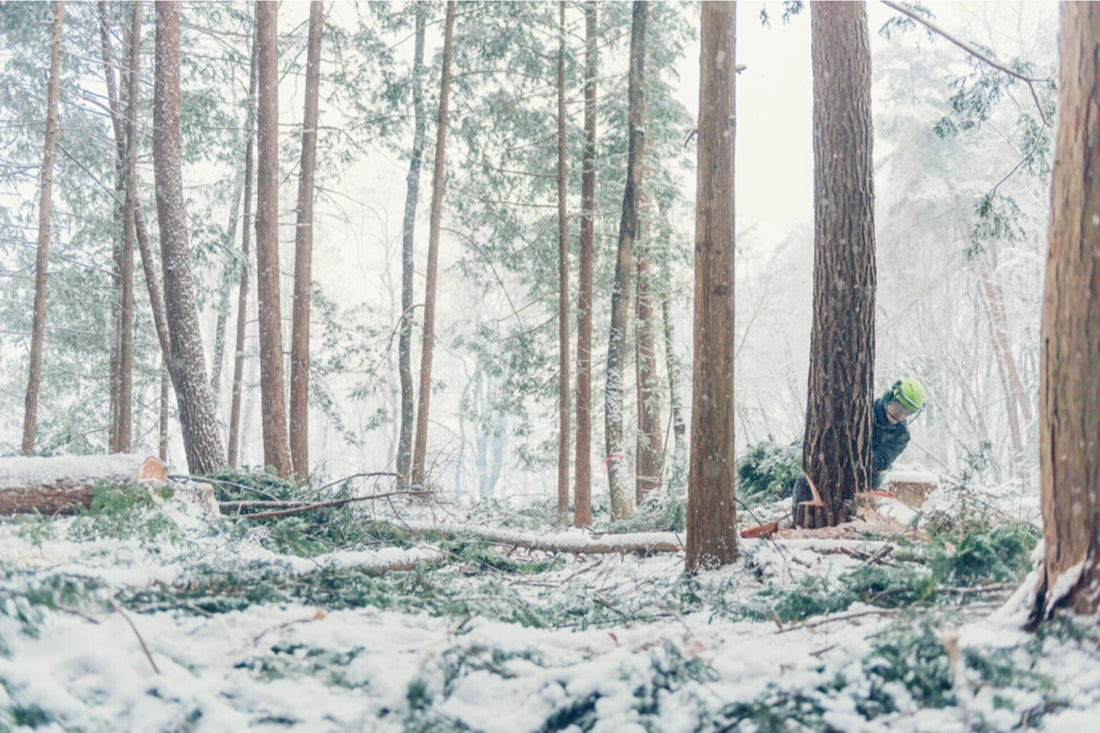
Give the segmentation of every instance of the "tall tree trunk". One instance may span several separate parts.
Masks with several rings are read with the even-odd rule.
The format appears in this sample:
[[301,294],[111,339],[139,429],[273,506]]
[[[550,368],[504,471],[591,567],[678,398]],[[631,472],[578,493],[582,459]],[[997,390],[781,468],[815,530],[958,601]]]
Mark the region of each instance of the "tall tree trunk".
[[170,384],[171,378],[166,362],[160,371],[161,375],[160,384],[160,396],[158,408],[159,419],[158,423],[158,455],[162,463],[168,464],[168,445]]
[[636,444],[636,476],[635,499],[639,506],[649,493],[660,488],[663,465],[663,443],[659,401],[659,384],[654,333],[654,310],[649,286],[650,276],[650,264],[647,258],[638,262],[636,290],[636,386],[638,401],[638,428]]
[[136,102],[139,74],[141,7],[139,2],[133,5],[127,44],[129,50],[128,65],[120,77],[126,81],[126,99],[122,99],[116,84],[115,74],[116,64],[111,46],[106,2],[99,2],[97,6],[100,26],[100,36],[108,103],[116,145],[116,169],[119,200],[116,212],[119,232],[114,254],[114,283],[116,294],[112,311],[115,335],[110,362],[111,380],[110,400],[111,408],[108,448],[111,453],[127,453],[131,451],[134,305],[133,277],[136,201],[135,181],[136,173]]
[[597,95],[596,81],[598,56],[597,37],[597,3],[593,0],[584,3],[586,35],[585,39],[584,116],[585,140],[582,158],[578,293],[576,417],[574,512],[574,525],[580,527],[592,525],[591,497],[591,454],[592,408],[591,370],[594,234],[594,210],[597,121],[596,113]]
[[282,339],[278,227],[278,104],[277,3],[273,0],[259,0],[256,5],[258,62],[258,112],[257,116],[258,160],[256,235],[261,384],[262,400],[262,425],[265,465],[273,466],[279,478],[290,479],[292,472],[287,426]]
[[154,159],[157,205],[164,276],[164,289],[171,355],[172,372],[189,471],[193,474],[208,474],[225,465],[216,419],[207,381],[199,322],[193,287],[182,183],[180,139],[180,20],[178,3],[165,1],[156,3],[156,62],[154,96]]
[[[220,401],[220,390],[222,370],[224,364],[231,293],[233,281],[239,277],[240,261],[234,256],[225,262],[220,280],[220,286],[216,308],[216,319],[214,335],[214,349],[211,367],[211,392],[216,406]],[[239,214],[245,183],[242,175],[234,187],[225,241],[228,252],[236,241],[239,222]]]
[[1059,103],[1051,194],[1049,245],[1042,316],[1040,412],[1041,492],[1045,546],[1030,624],[1032,629],[1062,608],[1088,617],[1093,626],[1100,603],[1100,450],[1100,365],[1096,356],[1100,349],[1100,267],[1095,256],[1100,247],[1097,213],[1100,208],[1100,75],[1096,61],[1100,54],[1100,3],[1061,3]]
[[125,204],[126,139],[116,76],[116,69],[123,76],[115,60],[111,45],[107,5],[104,0],[97,2],[101,52],[107,95],[107,100],[114,138],[116,152],[115,161],[115,195],[114,220],[118,230],[113,242],[112,263],[113,261],[111,311],[113,330],[113,341],[109,360],[110,386],[109,394],[110,420],[108,431],[108,453],[119,453],[120,408],[120,396],[122,389],[122,341],[125,328],[123,312],[123,290],[124,286],[123,241],[126,235],[123,230],[123,212]]
[[813,310],[806,422],[802,469],[820,492],[823,506],[799,505],[795,523],[807,527],[834,526],[850,519],[855,494],[871,488],[871,449],[875,290],[876,286],[872,167],[871,64],[865,3],[824,2],[811,4],[813,84],[815,243]]
[[737,557],[734,436],[734,268],[735,264],[734,177],[736,45],[736,4],[712,2],[702,4],[695,253],[693,403],[685,568],[687,572],[728,564]]
[[295,271],[291,353],[290,424],[291,450],[294,472],[299,482],[309,481],[308,445],[308,422],[310,367],[309,337],[314,178],[316,163],[316,146],[320,73],[321,34],[323,21],[323,1],[311,0],[310,11],[305,100],[298,198],[295,249]]
[[234,469],[238,469],[241,413],[241,397],[245,354],[244,354],[248,307],[248,293],[251,274],[250,259],[250,242],[252,227],[252,212],[254,169],[254,148],[258,45],[254,32],[250,66],[250,81],[246,122],[246,141],[245,154],[243,223],[241,229],[243,267],[241,272],[239,285],[230,414],[228,455],[229,465]]
[[676,356],[674,348],[674,333],[671,315],[671,303],[667,297],[662,300],[662,314],[665,357],[669,388],[672,436],[672,451],[667,450],[668,439],[665,440],[665,447],[666,464],[670,454],[672,457],[672,466],[676,468],[684,465],[685,438],[687,429],[683,416],[679,389],[680,363]]
[[423,331],[416,431],[414,448],[413,483],[424,484],[430,400],[432,359],[434,344],[434,329],[438,260],[438,251],[444,180],[444,160],[451,73],[455,8],[454,0],[447,0],[437,128],[437,132],[429,229],[429,238],[425,293],[425,307]]
[[607,366],[605,408],[605,463],[609,479],[612,519],[626,519],[632,514],[632,496],[627,483],[627,469],[624,432],[624,366],[630,311],[630,280],[633,267],[633,249],[638,229],[638,203],[643,171],[645,109],[644,92],[646,1],[636,0],[633,4],[628,91],[628,116],[629,136],[626,181],[619,232],[615,276],[612,291],[612,304]]
[[412,92],[414,119],[413,140],[406,182],[406,195],[402,231],[402,269],[401,318],[399,326],[399,374],[401,394],[401,407],[400,428],[397,455],[397,471],[404,483],[408,483],[412,461],[415,412],[412,370],[413,292],[414,258],[414,235],[419,192],[419,179],[425,139],[426,116],[424,106],[422,83],[427,6],[419,1],[415,7],[416,16],[413,66],[412,71]]
[[125,153],[124,178],[125,198],[123,207],[121,265],[120,272],[122,291],[122,302],[120,318],[119,361],[120,380],[117,439],[116,452],[129,453],[132,447],[133,342],[134,336],[134,252],[136,229],[137,192],[136,187],[137,131],[142,8],[140,3],[133,3],[127,48],[129,52],[125,120]]
[[60,61],[64,4],[63,0],[55,0],[51,36],[50,68],[47,83],[47,105],[43,159],[40,177],[38,234],[35,271],[35,290],[29,365],[28,384],[25,399],[25,407],[22,442],[22,453],[29,456],[34,454],[37,425],[37,409],[41,375],[42,351],[44,342],[48,252],[50,236],[52,177],[56,143],[60,81]]
[[557,507],[559,519],[564,523],[568,522],[569,502],[570,416],[570,334],[568,232],[567,207],[566,201],[567,189],[565,97],[565,1],[559,3],[560,40],[557,68],[557,143],[558,239],[559,301],[558,308],[559,338],[559,444],[558,467],[558,496]]
[[[1027,401],[1009,341],[1008,327],[1002,304],[989,262],[982,258],[978,264],[978,271],[983,296],[986,304],[995,346],[1000,356],[998,366],[1006,395],[1005,406],[1013,447],[1012,460],[1017,483],[1022,490],[1026,480],[1024,439],[1024,431],[1032,419],[1031,408]],[[1021,427],[1020,420],[1021,414],[1025,424]]]

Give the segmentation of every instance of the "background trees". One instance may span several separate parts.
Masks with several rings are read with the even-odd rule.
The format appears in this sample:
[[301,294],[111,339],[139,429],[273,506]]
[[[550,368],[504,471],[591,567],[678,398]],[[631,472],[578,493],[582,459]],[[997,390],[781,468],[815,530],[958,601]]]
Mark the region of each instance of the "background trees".
[[[441,214],[438,318],[428,456],[435,483],[481,496],[545,494],[548,468],[559,459],[558,198],[557,59],[563,58],[570,264],[576,284],[577,392],[581,397],[584,363],[599,364],[587,380],[592,399],[604,399],[613,271],[626,173],[631,4],[566,5],[564,42],[558,4],[470,2],[458,7],[446,196]],[[894,23],[873,38],[879,219],[876,348],[879,374],[914,374],[933,392],[904,462],[954,474],[1015,483],[1038,468],[1027,449],[1037,438],[1038,310],[1045,210],[1046,129],[1023,80],[988,71],[954,46]],[[310,449],[315,470],[325,473],[398,465],[402,395],[399,353],[418,358],[419,344],[400,349],[401,323],[421,324],[420,295],[402,303],[403,207],[427,197],[393,182],[407,179],[415,130],[415,78],[423,82],[425,114],[433,114],[442,59],[443,5],[331,4],[323,33],[311,284]],[[49,256],[50,289],[36,451],[97,452],[109,447],[115,253],[124,225],[115,220],[117,156],[101,55],[101,30],[98,6],[68,5],[62,47],[54,233]],[[240,466],[264,466],[255,307],[239,304],[241,278],[253,275],[239,237],[250,230],[246,153],[255,103],[249,99],[254,7],[211,3],[181,6],[181,167],[199,329],[211,374],[240,363],[239,390],[217,389],[214,402],[219,429],[237,423]],[[677,445],[672,408],[687,388],[673,366],[690,362],[690,279],[693,125],[696,18],[690,5],[648,5],[645,164],[632,278],[649,283],[654,311],[671,330],[655,329],[659,390],[641,393],[632,355],[649,352],[636,309],[627,324],[623,424],[628,479],[653,439],[638,439],[653,394],[661,410],[661,447]],[[794,440],[804,424],[811,293],[811,230],[799,223],[810,211],[798,194],[810,179],[796,170],[745,166],[738,175],[754,176],[745,196],[777,179],[784,188],[766,204],[783,212],[783,229],[750,227],[762,205],[742,207],[737,280],[738,449],[765,439]],[[2,4],[0,76],[1,195],[0,358],[25,367],[32,311],[34,196],[26,193],[41,162],[50,5]],[[283,6],[280,27],[280,262],[289,257],[307,62],[307,6]],[[1003,21],[1012,8],[970,9],[964,35],[1032,78],[1045,78],[1053,56],[1041,7],[1025,6],[1019,41],[1006,48]],[[162,361],[150,305],[137,297],[134,322],[133,449],[152,451],[159,441]],[[146,33],[139,50],[135,227],[156,254],[159,228],[151,205],[151,34]],[[807,14],[762,31],[747,4],[741,94],[779,70],[760,53],[769,44],[797,52],[809,43]],[[593,475],[595,517],[608,515],[603,418],[582,409],[575,408],[575,492]],[[18,450],[26,370],[12,368],[0,382],[0,451]],[[110,45],[122,65],[133,6],[105,4]],[[422,292],[428,212],[414,206],[422,222],[408,252],[410,292]],[[738,111],[742,123],[765,116],[776,129],[806,114],[780,115],[757,102]],[[159,282],[159,263],[144,260],[134,280],[138,294]],[[685,459],[660,471],[670,491],[683,491]],[[169,421],[170,459],[183,462],[176,415]],[[424,24],[423,70],[414,71],[417,14]],[[281,299],[279,321],[284,338],[290,333],[290,300]],[[793,134],[769,148],[777,161],[799,139]],[[583,247],[590,252],[591,295],[585,302]],[[751,160],[764,137],[740,136]],[[871,26],[897,15],[874,4]],[[1050,84],[1036,89],[1050,120]],[[589,453],[583,422],[602,447]],[[581,500],[573,521],[592,523]],[[293,283],[288,270],[278,280],[288,293]],[[649,281],[636,267],[649,262]]]

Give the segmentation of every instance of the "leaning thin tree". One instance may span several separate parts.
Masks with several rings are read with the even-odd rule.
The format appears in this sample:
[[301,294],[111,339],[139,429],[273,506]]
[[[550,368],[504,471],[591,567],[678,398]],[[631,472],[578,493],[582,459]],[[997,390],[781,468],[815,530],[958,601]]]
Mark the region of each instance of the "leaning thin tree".
[[153,155],[156,196],[162,255],[166,317],[169,333],[171,365],[169,371],[174,383],[189,471],[194,474],[210,474],[225,465],[214,407],[209,390],[192,276],[182,182],[180,127],[180,19],[178,2],[159,2],[155,4],[156,18]]
[[815,239],[813,310],[806,418],[802,469],[821,494],[822,505],[799,505],[795,524],[811,528],[834,526],[850,519],[856,494],[871,487],[871,442],[874,348],[874,317],[876,281],[872,175],[871,62],[866,12],[864,2],[811,2]]
[[33,455],[37,428],[37,407],[41,376],[42,353],[45,329],[45,303],[50,225],[52,177],[57,131],[58,114],[57,110],[60,87],[60,53],[64,12],[64,2],[57,0],[54,5],[51,39],[51,59],[47,87],[47,110],[45,131],[43,161],[40,179],[39,215],[35,273],[35,290],[27,392],[26,390],[22,443],[23,455]]
[[1096,357],[1100,347],[1100,266],[1095,255],[1100,248],[1100,76],[1096,59],[1100,57],[1100,3],[1061,3],[1059,106],[1051,194],[1049,244],[1042,315],[1040,413],[1041,493],[1045,547],[1030,623],[1033,629],[1061,608],[1091,616],[1100,608],[1100,370]]
[[695,253],[693,401],[685,571],[730,564],[737,556],[734,436],[734,277],[735,255],[734,188],[736,4],[712,1],[702,4]]
[[443,56],[442,63],[432,197],[429,225],[429,238],[425,293],[424,322],[423,328],[417,418],[413,457],[412,481],[416,484],[424,484],[427,443],[427,429],[429,418],[432,362],[434,345],[435,309],[437,284],[438,254],[444,182],[444,162],[453,42],[455,7],[454,0],[449,0],[446,7]]

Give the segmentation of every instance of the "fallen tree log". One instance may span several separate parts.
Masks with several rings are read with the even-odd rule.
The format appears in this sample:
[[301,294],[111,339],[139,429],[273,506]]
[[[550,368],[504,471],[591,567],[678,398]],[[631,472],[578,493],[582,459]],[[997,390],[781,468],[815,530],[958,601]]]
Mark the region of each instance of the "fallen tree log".
[[91,505],[96,484],[103,483],[167,486],[167,472],[163,463],[156,458],[133,454],[95,456],[13,457],[0,459],[0,515],[27,513],[37,513],[45,515],[70,514]]
[[418,534],[434,533],[452,536],[470,536],[493,543],[531,550],[550,552],[580,554],[598,554],[621,553],[647,554],[662,552],[678,552],[683,550],[682,542],[674,532],[587,535],[574,531],[540,535],[530,535],[483,527],[416,522],[389,522],[390,526]]

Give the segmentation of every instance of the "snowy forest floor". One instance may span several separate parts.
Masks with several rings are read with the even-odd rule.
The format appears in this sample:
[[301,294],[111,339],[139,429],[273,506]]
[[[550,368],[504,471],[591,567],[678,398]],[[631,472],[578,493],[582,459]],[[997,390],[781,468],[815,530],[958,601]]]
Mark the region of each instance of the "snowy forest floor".
[[[561,731],[834,730],[838,731],[1091,730],[1100,716],[1100,657],[1096,619],[1062,619],[1031,635],[1022,630],[1038,531],[1035,519],[1013,522],[1025,500],[956,486],[911,524],[922,524],[922,539],[891,535],[835,539],[742,540],[740,559],[730,566],[685,577],[683,552],[576,552],[594,539],[589,531],[555,529],[553,507],[461,506],[432,498],[393,496],[263,520],[212,514],[178,494],[165,500],[143,489],[101,486],[92,509],[70,517],[19,516],[0,519],[0,731],[25,729],[79,731]],[[630,533],[618,541],[676,544],[682,541],[682,497],[668,496],[628,524],[603,529]],[[273,481],[228,477],[216,486],[219,501],[293,497]],[[781,517],[789,505],[778,499],[739,513],[745,524]],[[318,499],[391,490],[376,480],[329,487]]]

